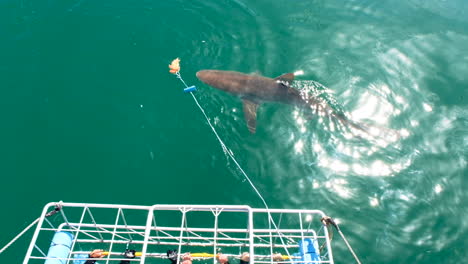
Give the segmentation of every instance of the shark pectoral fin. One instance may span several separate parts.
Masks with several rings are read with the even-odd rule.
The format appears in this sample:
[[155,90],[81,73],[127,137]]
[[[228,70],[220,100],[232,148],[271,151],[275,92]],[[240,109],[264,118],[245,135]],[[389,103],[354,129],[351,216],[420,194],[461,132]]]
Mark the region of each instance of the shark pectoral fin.
[[255,133],[256,131],[256,120],[257,110],[258,104],[254,102],[247,99],[243,99],[243,108],[244,116],[246,120],[246,123],[248,128],[251,133]]
[[280,81],[287,84],[287,85],[291,85],[291,84],[295,77],[294,73],[286,73],[288,74],[284,74],[275,78],[275,79],[273,80]]

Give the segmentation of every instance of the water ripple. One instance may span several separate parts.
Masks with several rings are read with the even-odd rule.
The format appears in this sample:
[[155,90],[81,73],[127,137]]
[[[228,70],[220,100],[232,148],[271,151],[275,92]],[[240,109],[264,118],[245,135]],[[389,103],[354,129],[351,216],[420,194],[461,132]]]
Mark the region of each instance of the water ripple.
[[[291,207],[316,205],[338,215],[343,224],[348,226],[354,241],[365,243],[373,240],[378,248],[387,248],[388,252],[372,249],[375,259],[392,259],[399,263],[427,259],[423,254],[396,254],[406,247],[431,252],[445,250],[467,232],[466,228],[440,227],[440,221],[451,215],[460,215],[456,207],[466,208],[462,201],[467,197],[458,186],[464,186],[460,176],[467,172],[467,124],[466,91],[458,98],[461,86],[466,85],[468,35],[458,28],[444,29],[438,19],[423,25],[413,25],[411,21],[425,16],[415,5],[423,5],[415,0],[395,11],[390,2],[377,3],[373,1],[349,1],[343,6],[329,1],[299,2],[293,5],[286,1],[275,2],[281,9],[266,10],[262,1],[246,4],[241,1],[186,3],[185,7],[194,19],[194,30],[179,38],[191,38],[194,49],[186,52],[192,62],[200,67],[261,73],[269,77],[302,69],[305,74],[297,78],[293,86],[311,96],[320,97],[336,111],[344,113],[352,120],[368,129],[368,133],[361,133],[325,115],[313,115],[310,111],[282,105],[266,104],[259,108],[257,135],[250,135],[245,126],[240,100],[213,89],[204,89],[199,94],[203,102],[210,105],[209,112],[227,143],[270,202],[282,207]],[[376,232],[368,232],[366,223],[353,218],[356,213],[369,217]],[[420,210],[430,210],[434,204],[439,207],[428,214],[419,214]],[[435,239],[432,228],[439,228],[441,239]],[[222,28],[212,21],[224,21]],[[338,246],[337,255],[345,249]],[[226,18],[227,7],[231,14]]]

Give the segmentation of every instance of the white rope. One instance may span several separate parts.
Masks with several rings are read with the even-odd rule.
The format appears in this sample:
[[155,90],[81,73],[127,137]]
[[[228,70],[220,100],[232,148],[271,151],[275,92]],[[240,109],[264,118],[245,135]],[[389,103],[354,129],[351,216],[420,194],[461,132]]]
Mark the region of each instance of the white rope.
[[328,217],[325,217],[321,220],[325,227],[328,228],[330,224],[336,229],[344,241],[346,245],[358,264],[362,264],[361,263],[358,257],[355,253],[351,246],[342,232],[339,226],[332,218]]
[[6,245],[0,250],[0,254],[2,253],[8,248],[17,240],[26,232],[40,220],[40,218],[38,218],[35,220],[21,232],[15,237]]
[[[276,229],[278,229],[269,211],[269,208],[265,200],[254,184],[249,177],[242,168],[231,152],[226,146],[211,123],[203,108],[201,106],[195,96],[192,92],[189,92],[197,105],[208,123],[219,142],[223,150],[232,160],[245,178],[259,197],[267,210],[269,221],[269,226],[271,230],[270,222]],[[180,72],[176,72],[176,77],[181,80],[181,81],[187,89],[189,87],[182,78]],[[283,246],[285,246],[285,244],[281,233],[279,237]],[[291,256],[286,246],[284,248],[288,256],[291,257]]]
[[338,227],[337,229],[338,231],[345,243],[355,259],[358,264],[362,264],[361,263],[359,259],[355,253],[351,246],[348,242],[344,235]]

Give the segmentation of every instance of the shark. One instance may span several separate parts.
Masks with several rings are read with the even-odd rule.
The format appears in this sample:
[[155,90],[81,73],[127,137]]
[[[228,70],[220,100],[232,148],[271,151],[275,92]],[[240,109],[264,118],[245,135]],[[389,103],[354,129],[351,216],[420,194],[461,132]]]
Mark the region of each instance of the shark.
[[252,134],[256,132],[257,122],[257,109],[262,103],[271,102],[281,103],[296,106],[302,108],[310,108],[314,114],[331,117],[344,124],[350,125],[363,131],[363,127],[355,123],[350,120],[342,113],[336,111],[322,99],[315,97],[307,98],[302,95],[300,91],[291,86],[295,77],[295,73],[287,73],[274,78],[270,78],[254,74],[247,74],[235,71],[213,70],[201,70],[196,73],[197,78],[204,83],[215,88],[242,98],[244,115],[248,129]]

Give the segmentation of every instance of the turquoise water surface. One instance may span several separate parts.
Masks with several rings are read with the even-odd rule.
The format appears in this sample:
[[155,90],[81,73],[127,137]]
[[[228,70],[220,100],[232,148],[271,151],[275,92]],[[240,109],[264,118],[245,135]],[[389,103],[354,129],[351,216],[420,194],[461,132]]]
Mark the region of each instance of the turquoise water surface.
[[[242,204],[263,208],[262,202],[223,150],[190,95],[182,93],[183,86],[168,70],[167,65],[176,57],[181,57],[182,75],[187,83],[199,87],[196,96],[221,137],[272,208],[299,208],[320,209],[336,219],[363,263],[465,263],[468,256],[465,244],[468,238],[468,169],[468,2],[462,0],[352,1],[247,0],[87,1],[56,1],[0,0],[0,79],[1,89],[0,172],[2,176],[0,248],[40,215],[43,205],[51,201],[114,203],[148,205],[161,203]],[[231,70],[274,77],[286,72],[303,71],[292,86],[303,91],[318,89],[335,108],[341,109],[354,120],[372,127],[373,137],[352,136],[348,128],[289,105],[270,103],[258,108],[257,134],[250,134],[245,124],[240,99],[201,83],[194,75],[200,69]],[[0,255],[0,263],[21,263],[30,237],[30,233]],[[336,263],[353,263],[353,258],[337,235],[333,243]]]

